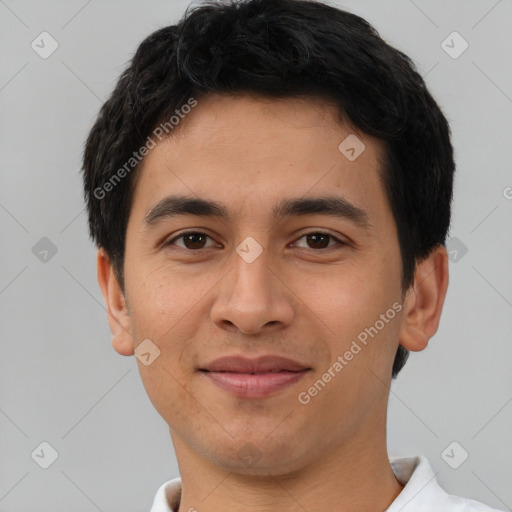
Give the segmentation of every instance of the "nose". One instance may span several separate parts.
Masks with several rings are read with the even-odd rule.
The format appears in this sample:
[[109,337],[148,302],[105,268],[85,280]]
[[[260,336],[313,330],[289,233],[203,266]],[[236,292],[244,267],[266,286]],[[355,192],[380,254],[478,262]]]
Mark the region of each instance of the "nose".
[[294,315],[293,294],[290,288],[290,283],[286,283],[278,269],[274,267],[269,259],[267,251],[263,251],[254,261],[249,263],[236,252],[233,255],[232,269],[221,281],[218,286],[218,294],[211,310],[211,320],[221,328],[233,331],[238,330],[245,334],[256,334],[264,329],[273,331],[282,329],[291,324]]

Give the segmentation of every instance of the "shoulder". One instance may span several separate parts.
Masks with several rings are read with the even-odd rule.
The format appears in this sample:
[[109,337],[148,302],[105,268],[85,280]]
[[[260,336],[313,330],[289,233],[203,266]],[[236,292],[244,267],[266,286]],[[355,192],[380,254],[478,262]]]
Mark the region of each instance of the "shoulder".
[[390,458],[390,463],[396,477],[405,487],[386,512],[432,512],[432,510],[441,510],[445,512],[504,512],[488,506],[475,500],[450,494],[443,489],[438,483],[429,461],[425,456],[420,455],[416,457],[404,458]]
[[178,510],[181,498],[181,479],[178,477],[163,483],[157,490],[150,512],[174,512]]
[[504,512],[497,509],[492,508],[487,505],[475,500],[449,494],[443,491],[444,497],[440,502],[446,510],[456,512]]

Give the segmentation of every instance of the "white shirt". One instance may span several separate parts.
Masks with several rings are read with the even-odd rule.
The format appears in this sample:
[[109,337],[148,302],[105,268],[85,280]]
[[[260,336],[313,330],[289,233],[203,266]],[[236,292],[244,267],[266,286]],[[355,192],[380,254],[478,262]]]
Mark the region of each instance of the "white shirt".
[[[471,499],[463,498],[449,494],[440,487],[428,460],[425,456],[406,458],[390,458],[391,467],[397,479],[405,487],[385,512],[503,512]],[[176,478],[163,484],[158,490],[150,512],[178,512],[181,495],[181,478]]]

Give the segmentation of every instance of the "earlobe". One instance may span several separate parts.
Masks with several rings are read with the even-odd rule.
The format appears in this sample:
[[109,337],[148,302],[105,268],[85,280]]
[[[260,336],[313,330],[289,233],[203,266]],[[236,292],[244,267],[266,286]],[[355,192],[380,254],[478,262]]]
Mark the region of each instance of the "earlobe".
[[413,324],[409,324],[406,328],[403,328],[400,337],[400,345],[410,351],[422,351],[428,346],[429,338],[422,329],[418,327]]
[[112,346],[119,354],[128,356],[134,354],[134,344],[131,332],[131,327],[129,313],[124,295],[121,289],[112,267],[110,260],[103,248],[99,248],[97,254],[97,279],[104,298],[108,315],[108,320],[112,336]]
[[429,339],[437,332],[448,285],[448,255],[445,246],[438,245],[431,252],[429,256],[416,265],[414,283],[408,291],[404,299],[403,318],[399,339],[402,346],[411,351],[421,351],[427,347]]

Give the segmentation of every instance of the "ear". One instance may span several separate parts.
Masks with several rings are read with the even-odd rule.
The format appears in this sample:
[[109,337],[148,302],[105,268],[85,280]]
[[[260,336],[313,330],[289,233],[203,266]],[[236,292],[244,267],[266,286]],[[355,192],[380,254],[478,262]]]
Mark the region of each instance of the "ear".
[[431,252],[428,257],[417,264],[413,284],[406,293],[403,305],[403,319],[399,339],[402,346],[411,351],[420,351],[426,348],[429,340],[437,331],[449,281],[448,272],[448,254],[446,248],[438,244]]
[[119,354],[128,356],[134,354],[134,343],[131,333],[131,329],[129,313],[125,298],[114,272],[109,259],[103,248],[99,248],[97,255],[97,278],[106,304],[108,315],[108,320],[112,336],[112,346]]

